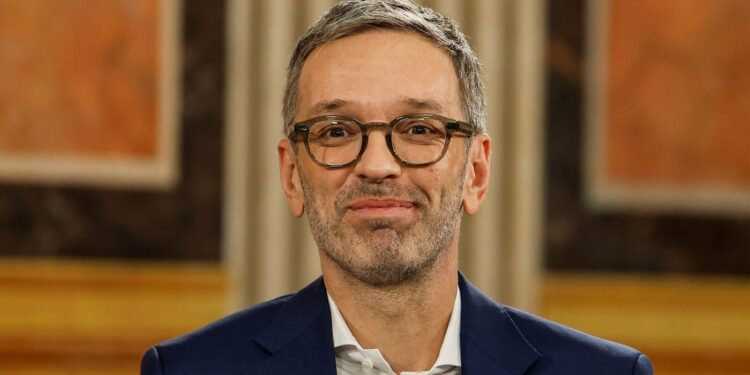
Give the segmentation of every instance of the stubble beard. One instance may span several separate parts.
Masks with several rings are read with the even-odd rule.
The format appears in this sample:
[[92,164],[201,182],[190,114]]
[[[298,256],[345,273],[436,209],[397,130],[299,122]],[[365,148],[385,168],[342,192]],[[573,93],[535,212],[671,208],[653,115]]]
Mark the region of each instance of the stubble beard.
[[[362,182],[344,189],[337,197],[333,216],[328,214],[319,197],[305,177],[301,175],[307,215],[313,236],[319,249],[344,272],[363,283],[375,287],[395,286],[419,282],[427,276],[440,258],[448,251],[451,242],[460,229],[462,182],[443,192],[438,206],[431,209],[427,195],[415,187],[406,187],[385,183]],[[399,197],[408,199],[415,203],[416,220],[406,225],[397,224],[387,220],[370,220],[365,228],[359,230],[342,220],[349,202],[359,197]]]

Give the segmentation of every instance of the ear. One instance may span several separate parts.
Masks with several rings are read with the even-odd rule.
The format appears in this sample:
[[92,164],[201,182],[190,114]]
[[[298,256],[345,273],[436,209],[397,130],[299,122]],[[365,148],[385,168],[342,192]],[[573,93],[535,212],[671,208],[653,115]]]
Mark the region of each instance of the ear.
[[304,212],[304,196],[298,168],[295,158],[295,152],[289,139],[282,139],[277,146],[279,160],[281,184],[293,215],[300,218]]
[[464,182],[462,205],[466,213],[471,215],[477,212],[481,203],[484,199],[489,183],[490,170],[491,142],[489,135],[485,134],[480,134],[473,137],[471,148],[468,155],[467,166]]

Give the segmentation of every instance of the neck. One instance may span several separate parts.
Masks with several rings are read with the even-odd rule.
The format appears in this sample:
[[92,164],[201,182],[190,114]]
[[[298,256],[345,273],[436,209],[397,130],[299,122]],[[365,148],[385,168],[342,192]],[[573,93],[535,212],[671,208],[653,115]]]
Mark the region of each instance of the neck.
[[438,259],[432,268],[419,280],[401,285],[382,287],[375,287],[365,284],[344,272],[321,254],[321,262],[326,288],[336,303],[352,333],[363,348],[378,348],[396,373],[403,371],[428,371],[437,359],[454,304],[458,284],[457,267],[457,243],[452,243],[450,250]]

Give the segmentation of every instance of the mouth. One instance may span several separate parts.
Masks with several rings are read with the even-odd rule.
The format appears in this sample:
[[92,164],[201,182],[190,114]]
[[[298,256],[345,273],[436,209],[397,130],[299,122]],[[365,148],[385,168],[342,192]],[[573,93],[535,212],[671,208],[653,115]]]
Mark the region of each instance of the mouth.
[[357,219],[368,220],[375,220],[392,219],[390,220],[404,219],[412,215],[416,207],[415,203],[410,201],[398,199],[387,199],[361,199],[354,202],[347,207],[347,211]]

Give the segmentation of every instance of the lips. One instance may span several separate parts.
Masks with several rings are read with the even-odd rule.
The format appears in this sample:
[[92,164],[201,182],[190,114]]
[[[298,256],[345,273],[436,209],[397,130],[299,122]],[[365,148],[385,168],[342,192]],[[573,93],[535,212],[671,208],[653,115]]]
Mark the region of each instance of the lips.
[[400,200],[392,199],[366,199],[362,200],[359,200],[350,205],[348,209],[354,210],[377,209],[402,208],[406,208],[406,209],[414,207],[414,203],[409,201]]
[[415,209],[417,206],[414,202],[406,200],[387,198],[380,198],[378,199],[370,198],[356,200],[347,207],[346,214],[353,222],[356,225],[376,225],[376,229],[383,229],[397,223],[404,223],[415,218]]

